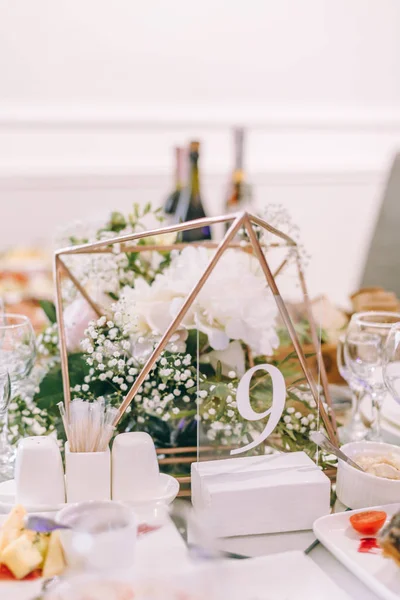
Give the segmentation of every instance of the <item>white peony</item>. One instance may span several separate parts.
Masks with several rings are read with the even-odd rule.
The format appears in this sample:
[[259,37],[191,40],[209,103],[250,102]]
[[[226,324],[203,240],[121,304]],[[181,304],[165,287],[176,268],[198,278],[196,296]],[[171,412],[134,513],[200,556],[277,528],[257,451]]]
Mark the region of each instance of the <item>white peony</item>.
[[[189,329],[196,328],[207,335],[211,346],[214,350],[222,351],[227,349],[231,340],[240,340],[249,345],[256,354],[271,355],[279,343],[276,331],[277,306],[256,258],[240,250],[228,249],[223,255],[185,316],[180,327]],[[150,285],[142,279],[135,279],[135,288],[126,287],[115,307],[118,324],[122,326],[128,334],[142,336],[163,334],[179,311],[188,295],[200,279],[215,251],[200,247],[187,246],[182,252],[175,254],[169,267]]]

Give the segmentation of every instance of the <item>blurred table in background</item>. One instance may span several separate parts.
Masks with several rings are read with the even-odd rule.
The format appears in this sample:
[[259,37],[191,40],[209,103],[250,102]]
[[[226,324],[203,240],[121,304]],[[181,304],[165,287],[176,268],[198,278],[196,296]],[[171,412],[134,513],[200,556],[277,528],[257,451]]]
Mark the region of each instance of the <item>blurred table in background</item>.
[[48,322],[40,305],[40,300],[53,300],[53,288],[51,254],[42,249],[28,248],[17,248],[0,254],[0,298],[7,312],[22,314],[26,315],[31,321],[36,332],[41,331]]

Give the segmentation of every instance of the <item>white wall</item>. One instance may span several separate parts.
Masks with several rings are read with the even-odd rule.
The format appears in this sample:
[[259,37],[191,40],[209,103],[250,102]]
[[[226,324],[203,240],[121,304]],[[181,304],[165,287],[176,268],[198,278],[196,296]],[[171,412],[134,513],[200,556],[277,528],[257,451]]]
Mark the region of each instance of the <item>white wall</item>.
[[[158,203],[168,188],[172,145],[196,135],[204,141],[202,163],[209,209],[213,215],[221,211],[224,183],[231,164],[231,125],[240,123],[248,125],[247,168],[256,187],[258,204],[277,200],[289,207],[298,220],[313,258],[309,273],[311,292],[324,291],[342,303],[357,285],[363,257],[375,219],[388,166],[400,142],[400,38],[398,34],[400,3],[396,0],[247,0],[202,0],[201,4],[184,0],[57,0],[4,0],[0,5],[0,197],[2,220],[1,247],[9,246],[15,234],[22,241],[41,239],[60,222],[150,198]],[[25,217],[31,210],[36,220]]]

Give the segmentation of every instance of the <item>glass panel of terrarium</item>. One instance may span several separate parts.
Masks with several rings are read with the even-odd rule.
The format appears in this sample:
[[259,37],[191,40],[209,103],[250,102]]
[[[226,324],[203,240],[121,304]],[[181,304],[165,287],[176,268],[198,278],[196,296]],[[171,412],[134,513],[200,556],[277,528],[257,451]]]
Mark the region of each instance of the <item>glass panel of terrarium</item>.
[[320,344],[323,338],[320,310],[313,320],[314,330],[310,326],[308,297],[304,297],[296,268],[280,272],[277,282],[286,278],[284,287],[288,292],[288,299],[273,293],[258,260],[251,253],[231,248],[223,255],[214,272],[205,284],[195,309],[196,335],[199,341],[197,369],[198,375],[197,403],[198,441],[197,459],[201,461],[266,454],[274,452],[304,451],[314,459],[316,455],[316,449],[309,439],[310,432],[320,426],[319,397],[324,402],[320,369]]

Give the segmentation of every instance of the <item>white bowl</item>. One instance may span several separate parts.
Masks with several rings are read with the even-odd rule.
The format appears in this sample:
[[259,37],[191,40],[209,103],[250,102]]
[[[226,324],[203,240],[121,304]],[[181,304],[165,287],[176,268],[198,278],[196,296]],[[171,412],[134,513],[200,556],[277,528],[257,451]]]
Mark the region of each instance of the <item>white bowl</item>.
[[137,523],[135,515],[130,507],[113,501],[91,501],[68,505],[57,513],[56,520],[60,523],[74,528],[70,530],[66,529],[61,530],[61,540],[68,565],[73,568],[112,569],[128,569],[133,566],[137,534]]
[[[400,501],[400,480],[392,480],[375,476],[358,470],[339,459],[338,465],[336,491],[338,499],[346,506],[352,509],[358,509],[380,505],[395,503]],[[400,458],[400,447],[391,444],[376,442],[361,441],[359,442],[351,442],[340,447],[346,455],[353,459],[359,455],[397,454]]]

